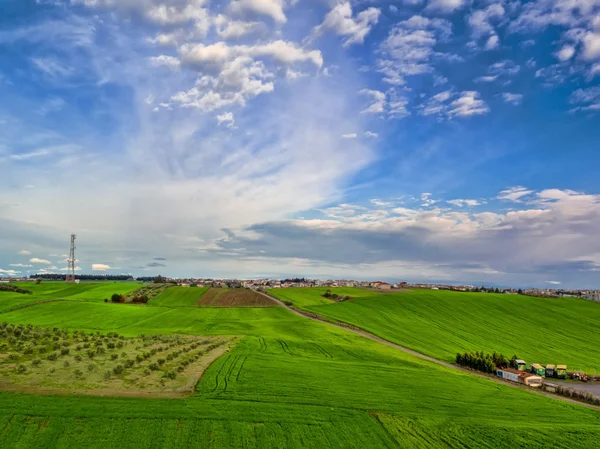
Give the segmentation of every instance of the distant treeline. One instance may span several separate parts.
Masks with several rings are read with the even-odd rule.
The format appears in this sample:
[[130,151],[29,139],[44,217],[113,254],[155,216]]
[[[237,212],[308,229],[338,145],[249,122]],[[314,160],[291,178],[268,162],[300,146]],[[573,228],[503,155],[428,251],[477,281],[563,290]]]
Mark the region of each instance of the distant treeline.
[[307,283],[310,281],[304,278],[287,278],[280,282],[285,283]]
[[[120,281],[133,280],[133,276],[124,274],[120,275],[115,275],[83,274],[76,274],[74,279],[85,280],[110,281]],[[66,276],[65,274],[35,274],[28,276],[32,279],[38,278],[48,280],[64,280]]]

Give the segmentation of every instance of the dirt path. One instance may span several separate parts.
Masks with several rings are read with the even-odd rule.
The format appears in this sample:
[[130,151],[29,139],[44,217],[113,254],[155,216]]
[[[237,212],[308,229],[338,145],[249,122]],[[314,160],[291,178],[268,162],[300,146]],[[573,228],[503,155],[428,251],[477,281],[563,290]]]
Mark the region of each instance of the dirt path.
[[595,409],[600,411],[600,407],[558,395],[546,392],[542,390],[528,387],[521,384],[506,381],[500,379],[495,376],[479,372],[442,361],[402,346],[379,337],[364,330],[348,325],[337,324],[326,320],[317,314],[310,312],[304,311],[288,305],[277,299],[262,292],[257,292],[262,295],[281,305],[295,315],[317,321],[336,328],[351,332],[368,339],[385,345],[439,365],[493,381],[509,387],[517,388],[535,393],[558,400]]

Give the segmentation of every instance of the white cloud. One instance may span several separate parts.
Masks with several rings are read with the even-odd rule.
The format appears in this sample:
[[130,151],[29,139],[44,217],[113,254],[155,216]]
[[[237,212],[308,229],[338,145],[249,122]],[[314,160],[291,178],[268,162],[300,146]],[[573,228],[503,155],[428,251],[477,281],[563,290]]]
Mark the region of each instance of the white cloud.
[[572,110],[574,111],[580,110],[587,111],[600,111],[600,86],[596,86],[588,88],[582,88],[578,89],[571,94],[569,102],[577,106]]
[[219,126],[223,123],[226,123],[226,126],[232,128],[235,124],[234,116],[232,112],[226,112],[224,113],[216,116],[217,121]]
[[34,266],[25,264],[18,263],[16,264],[10,264],[11,267],[17,267],[26,268],[30,268]]
[[31,255],[31,252],[27,250],[21,250],[17,253],[20,255]]
[[220,14],[215,17],[214,22],[217,35],[221,38],[227,40],[235,40],[257,32],[263,28],[263,24],[259,22],[252,22],[232,20],[224,15]]
[[40,57],[38,58],[32,58],[31,60],[35,67],[42,72],[48,76],[52,78],[59,78],[68,77],[74,73],[74,69],[64,64],[53,58],[48,57],[44,58]]
[[521,198],[522,198],[531,194],[535,191],[529,190],[525,188],[520,186],[515,186],[517,187],[512,187],[508,189],[501,191],[497,197],[497,199],[514,202],[522,202]]
[[483,9],[476,10],[467,17],[467,20],[472,29],[472,33],[475,38],[485,37],[496,34],[494,27],[491,22],[504,17],[505,11],[501,3],[494,3]]
[[294,43],[281,40],[277,40],[265,44],[249,45],[239,45],[229,46],[222,42],[210,45],[198,44],[185,44],[179,48],[182,63],[203,71],[214,72],[228,62],[240,57],[269,58],[279,63],[286,65],[308,62],[319,68],[323,65],[323,58],[320,50],[305,50]]
[[14,276],[19,273],[21,272],[13,270],[8,270],[0,269],[0,274],[10,276]]
[[485,114],[489,112],[489,108],[485,102],[479,98],[479,93],[475,91],[464,91],[460,93],[456,93],[451,90],[447,90],[439,93],[431,97],[427,102],[420,106],[420,114],[425,116],[432,115],[449,118],[462,117],[466,117]]
[[582,54],[583,59],[590,61],[600,59],[600,30],[597,32],[591,32],[586,33],[582,40],[583,47]]
[[171,69],[178,69],[181,63],[179,59],[175,57],[166,55],[162,55],[150,58],[151,64],[158,67],[162,66],[167,67]]
[[197,30],[201,36],[205,35],[210,25],[209,14],[207,9],[203,7],[203,1],[191,0],[184,7],[171,6],[164,4],[154,5],[145,11],[145,15],[148,20],[159,25],[182,25],[192,21],[195,25]]
[[364,134],[365,137],[370,138],[376,138],[378,137],[378,133],[373,132],[369,131],[366,131]]
[[481,201],[472,199],[455,199],[453,200],[447,200],[446,202],[452,205],[459,207],[474,207],[483,204]]
[[50,265],[53,264],[49,261],[45,259],[36,258],[32,258],[28,260],[30,263],[39,264],[45,264]]
[[357,134],[355,133],[348,133],[346,134],[342,134],[342,138],[347,139],[355,139],[357,138]]
[[18,161],[27,160],[34,158],[46,156],[50,154],[49,150],[44,149],[40,149],[42,150],[38,150],[25,153],[15,154],[9,155],[10,159]]
[[546,283],[554,285],[559,285],[562,283],[558,281],[545,281]]
[[491,64],[488,68],[488,73],[493,75],[504,76],[514,76],[520,72],[520,66],[513,61],[508,59],[495,63]]
[[506,93],[502,93],[502,97],[504,102],[515,105],[520,105],[522,101],[523,97],[523,95],[522,94],[518,94],[505,92]]
[[386,97],[385,93],[380,91],[368,89],[363,89],[359,91],[359,94],[370,97],[371,103],[367,108],[360,112],[364,113],[371,114],[369,113],[379,114],[383,113],[386,102]]
[[384,75],[383,81],[397,86],[406,84],[405,77],[434,72],[430,61],[434,58],[444,57],[445,55],[435,51],[436,44],[445,42],[450,37],[452,25],[449,21],[437,18],[431,19],[416,15],[393,26],[387,37],[380,46],[380,51],[384,57],[377,61],[378,71]]
[[229,8],[230,11],[237,14],[243,14],[247,12],[251,12],[256,14],[270,17],[277,23],[282,24],[287,22],[287,19],[283,11],[285,4],[284,0],[235,0],[230,3]]
[[489,38],[486,42],[484,49],[489,50],[495,49],[499,47],[499,38],[497,35],[493,35],[489,37]]
[[103,271],[110,270],[111,268],[110,266],[106,264],[96,263],[97,264],[92,264],[92,270],[95,271]]
[[336,5],[326,16],[323,23],[313,28],[312,34],[312,38],[317,37],[327,31],[332,31],[344,37],[343,45],[347,46],[358,43],[363,43],[365,37],[370,31],[372,26],[377,24],[381,11],[377,8],[371,7],[360,12],[353,18],[352,6],[349,1],[345,1]]
[[400,119],[410,115],[410,113],[407,108],[408,100],[398,93],[394,88],[390,88],[386,93],[380,91],[368,89],[361,89],[358,93],[364,96],[370,97],[370,104],[360,112],[363,114],[384,114],[389,118],[395,118]]
[[556,57],[561,61],[566,61],[570,59],[574,56],[575,52],[575,48],[573,46],[569,45],[565,45],[556,53]]
[[472,37],[476,40],[483,38],[487,39],[484,48],[488,51],[499,47],[499,38],[496,32],[494,24],[498,24],[503,18],[505,14],[505,10],[501,3],[494,3],[483,9],[476,10],[467,17],[467,20],[472,30]]
[[465,2],[465,0],[430,0],[428,4],[427,9],[434,11],[438,11],[444,13],[449,13],[457,9],[461,9]]
[[475,91],[465,91],[461,93],[460,97],[455,100],[451,103],[447,113],[451,117],[464,117],[476,115],[480,115],[488,113],[489,109],[484,101],[479,98],[479,93]]

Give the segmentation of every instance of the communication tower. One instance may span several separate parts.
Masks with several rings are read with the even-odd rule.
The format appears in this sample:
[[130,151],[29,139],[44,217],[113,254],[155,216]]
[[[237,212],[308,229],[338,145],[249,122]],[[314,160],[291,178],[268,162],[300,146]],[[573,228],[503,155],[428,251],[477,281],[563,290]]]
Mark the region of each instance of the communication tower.
[[68,269],[65,281],[71,283],[75,283],[75,261],[76,263],[75,254],[75,243],[76,235],[71,233],[70,253],[68,261]]

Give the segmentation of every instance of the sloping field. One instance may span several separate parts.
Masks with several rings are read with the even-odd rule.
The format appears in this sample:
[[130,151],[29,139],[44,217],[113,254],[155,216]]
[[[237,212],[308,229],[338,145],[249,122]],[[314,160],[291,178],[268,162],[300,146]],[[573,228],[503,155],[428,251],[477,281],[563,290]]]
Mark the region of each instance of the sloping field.
[[[589,371],[600,370],[600,335],[597,331],[600,320],[600,305],[592,302],[567,298],[559,299],[532,298],[527,296],[424,290],[416,291],[372,296],[341,303],[304,307],[313,312],[361,327],[381,337],[442,360],[453,361],[456,352],[480,350],[488,352],[499,351],[509,356],[515,354],[529,362],[567,364],[569,368]],[[294,296],[296,289],[289,289],[288,296]],[[307,292],[301,291],[297,294],[304,298]]]
[[199,299],[209,289],[205,287],[201,288],[193,287],[183,287],[176,286],[168,288],[155,298],[149,302],[149,305],[167,307],[181,307],[194,306]]
[[307,287],[305,288],[292,288],[270,289],[269,293],[282,300],[291,302],[296,307],[303,308],[307,308],[311,306],[331,304],[335,304],[335,301],[326,298],[322,296],[328,289],[341,296],[348,296],[352,298],[357,298],[368,297],[376,295],[375,293],[358,288],[348,287]]
[[196,302],[196,305],[208,307],[270,307],[277,306],[277,303],[254,291],[247,289],[235,289],[209,288],[207,292]]
[[466,447],[515,448],[526,442],[530,448],[564,447],[575,448],[594,448],[600,436],[600,412],[577,405],[568,404],[442,367],[344,331],[296,316],[281,307],[267,308],[138,307],[119,304],[65,301],[38,305],[7,313],[0,313],[0,321],[106,332],[116,331],[123,335],[156,334],[233,335],[245,336],[231,351],[224,354],[204,372],[194,396],[181,399],[152,399],[74,396],[45,396],[0,392],[0,447],[88,447],[115,448],[160,447],[261,448],[280,447],[349,448],[416,447],[431,448]]
[[40,298],[33,295],[7,292],[0,292],[0,312],[39,302]]
[[113,293],[126,294],[141,287],[138,282],[84,282],[77,284],[70,284],[63,282],[44,281],[38,285],[33,282],[16,283],[18,286],[32,291],[34,296],[42,300],[53,299],[78,299],[102,301],[109,299]]

